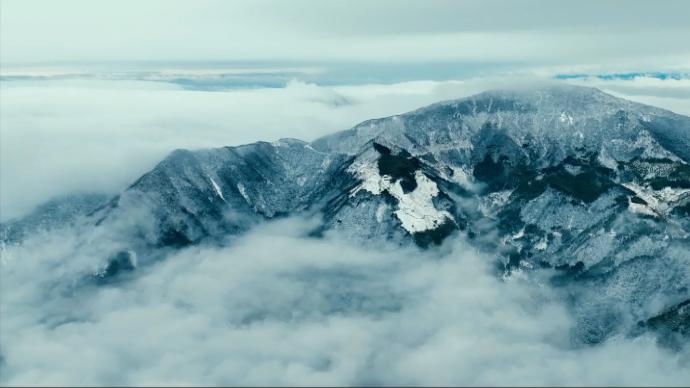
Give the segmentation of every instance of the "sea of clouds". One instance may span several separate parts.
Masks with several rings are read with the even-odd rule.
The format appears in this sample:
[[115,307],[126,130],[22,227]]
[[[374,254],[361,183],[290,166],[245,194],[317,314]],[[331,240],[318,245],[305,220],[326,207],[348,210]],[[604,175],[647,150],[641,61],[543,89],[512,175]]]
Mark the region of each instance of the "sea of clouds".
[[[505,280],[495,274],[491,255],[475,251],[459,236],[432,251],[387,246],[363,247],[332,234],[322,239],[307,237],[314,220],[290,219],[264,224],[220,247],[203,245],[174,252],[156,264],[138,268],[133,276],[105,286],[83,281],[95,271],[105,247],[83,230],[67,230],[31,237],[22,244],[2,247],[0,258],[0,385],[491,385],[686,385],[690,378],[690,354],[660,348],[652,336],[628,337],[616,336],[597,346],[576,345],[570,335],[575,322],[564,302],[544,278],[515,275]],[[116,194],[175,148],[217,147],[290,136],[307,140],[353,126],[366,119],[402,113],[441,100],[461,97],[507,84],[504,78],[450,81],[417,81],[388,84],[322,85],[294,80],[279,88],[239,88],[223,90],[192,90],[173,83],[136,80],[54,79],[3,82],[0,91],[0,220],[16,218],[56,195],[77,192],[103,192]],[[611,80],[583,79],[570,82],[599,87],[620,96],[690,115],[690,80]]]
[[183,249],[119,282],[99,286],[82,282],[83,274],[91,270],[94,261],[83,255],[74,231],[63,231],[50,236],[37,236],[18,246],[5,247],[2,256],[0,355],[0,384],[11,385],[446,385],[683,385],[690,381],[690,354],[686,351],[674,352],[658,347],[652,335],[633,338],[617,336],[595,346],[575,346],[570,337],[573,320],[559,295],[540,277],[514,275],[504,280],[494,274],[491,257],[472,249],[461,235],[430,251],[389,246],[363,247],[332,234],[320,239],[308,237],[315,220],[294,218],[264,224],[222,246],[200,246]]

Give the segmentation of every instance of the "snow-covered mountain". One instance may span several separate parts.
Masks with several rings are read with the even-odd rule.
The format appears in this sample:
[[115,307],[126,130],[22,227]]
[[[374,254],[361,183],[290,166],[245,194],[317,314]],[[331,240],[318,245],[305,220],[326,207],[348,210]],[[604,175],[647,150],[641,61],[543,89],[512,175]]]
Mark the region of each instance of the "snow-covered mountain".
[[[261,221],[299,214],[317,215],[322,222],[312,232],[315,237],[334,231],[362,244],[382,242],[430,248],[455,233],[464,233],[479,249],[495,254],[498,277],[532,276],[536,282],[548,282],[567,297],[578,320],[575,338],[584,343],[596,343],[616,334],[632,335],[652,328],[671,346],[678,346],[690,333],[690,118],[667,111],[623,100],[594,89],[560,85],[530,89],[490,91],[459,100],[443,102],[401,115],[367,121],[352,128],[309,143],[293,139],[195,151],[176,150],[116,197],[96,208],[90,201],[65,221],[99,231],[98,238],[109,242],[100,271],[93,275],[100,281],[110,280],[161,258],[172,249],[205,242],[216,243],[245,231]],[[36,228],[29,218],[2,226],[5,243],[16,243]],[[65,208],[74,209],[75,200],[67,198]]]

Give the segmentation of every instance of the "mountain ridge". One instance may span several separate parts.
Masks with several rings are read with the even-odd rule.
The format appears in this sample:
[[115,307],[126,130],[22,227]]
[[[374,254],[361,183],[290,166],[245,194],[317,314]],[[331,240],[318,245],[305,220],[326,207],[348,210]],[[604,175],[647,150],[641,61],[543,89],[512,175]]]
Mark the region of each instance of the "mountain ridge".
[[585,343],[597,343],[616,333],[632,333],[635,326],[662,327],[669,332],[687,334],[690,266],[690,118],[614,97],[596,89],[571,86],[549,86],[535,89],[494,90],[461,99],[441,102],[403,114],[366,121],[349,129],[308,142],[289,138],[240,146],[197,150],[176,150],[105,205],[83,218],[84,225],[101,230],[99,237],[110,242],[98,278],[114,278],[163,258],[166,251],[241,234],[260,222],[300,214],[318,215],[321,223],[311,234],[335,233],[363,244],[385,241],[399,245],[434,246],[456,233],[463,233],[479,249],[493,253],[501,276],[550,270],[550,283],[567,295],[578,318],[576,338]]

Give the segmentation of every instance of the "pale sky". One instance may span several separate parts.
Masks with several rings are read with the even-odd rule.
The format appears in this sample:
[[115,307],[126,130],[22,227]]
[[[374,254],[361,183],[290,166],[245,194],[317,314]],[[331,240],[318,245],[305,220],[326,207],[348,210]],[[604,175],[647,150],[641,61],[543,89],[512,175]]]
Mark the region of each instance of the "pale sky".
[[622,70],[690,68],[690,22],[690,2],[686,1],[519,1],[454,1],[432,0],[335,1],[301,0],[294,1],[144,0],[99,1],[95,0],[1,0],[0,59],[5,66],[26,63],[136,61],[263,61],[412,62],[510,63],[534,66],[560,66]]
[[308,140],[353,126],[366,119],[402,113],[444,99],[458,98],[492,87],[505,87],[514,79],[522,77],[551,78],[560,73],[680,72],[684,79],[589,80],[585,83],[631,99],[690,115],[690,22],[690,1],[546,1],[342,0],[247,0],[0,0],[0,176],[0,221],[19,216],[52,197],[75,191],[104,191],[115,194],[175,148],[213,147],[290,137]]

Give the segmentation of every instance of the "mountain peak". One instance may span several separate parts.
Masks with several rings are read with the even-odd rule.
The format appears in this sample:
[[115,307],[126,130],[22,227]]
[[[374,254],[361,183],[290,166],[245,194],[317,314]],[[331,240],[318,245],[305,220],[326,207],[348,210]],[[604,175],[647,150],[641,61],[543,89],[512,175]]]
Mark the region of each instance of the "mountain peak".
[[547,84],[532,88],[524,87],[492,90],[456,100],[443,101],[400,115],[366,121],[349,130],[326,136],[312,142],[314,148],[324,151],[352,154],[357,152],[372,140],[391,146],[422,152],[431,147],[438,149],[464,149],[482,144],[499,135],[520,146],[524,145],[538,153],[538,157],[547,156],[555,162],[578,150],[584,149],[591,153],[599,152],[602,147],[609,147],[612,141],[634,143],[646,133],[680,157],[690,160],[690,130],[686,118],[667,111],[618,98],[594,88],[566,85]]
[[[162,257],[161,251],[205,242],[216,243],[245,232],[259,222],[294,215],[313,216],[319,221],[311,235],[333,232],[364,244],[384,242],[424,247],[441,243],[452,234],[463,233],[476,248],[492,253],[507,278],[516,272],[548,268],[555,282],[571,293],[581,342],[596,343],[617,332],[631,332],[630,321],[637,327],[661,321],[675,331],[674,320],[659,314],[658,296],[667,295],[669,312],[690,300],[686,284],[690,283],[688,244],[690,235],[690,118],[616,98],[593,88],[557,85],[541,85],[537,87],[492,90],[462,99],[437,103],[405,114],[363,122],[353,128],[308,143],[294,139],[194,151],[177,150],[96,213],[93,228],[106,243],[101,252],[106,262],[98,276],[120,277],[113,268],[125,268],[129,273]],[[625,319],[612,318],[612,310],[625,303]],[[134,256],[138,266],[130,265]]]

